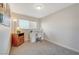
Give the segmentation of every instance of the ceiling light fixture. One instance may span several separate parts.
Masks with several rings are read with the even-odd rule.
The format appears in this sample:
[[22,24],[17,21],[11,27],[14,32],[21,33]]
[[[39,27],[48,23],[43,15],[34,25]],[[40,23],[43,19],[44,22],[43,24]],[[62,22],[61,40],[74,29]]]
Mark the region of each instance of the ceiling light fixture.
[[41,8],[41,6],[37,6],[36,9],[40,10]]
[[35,6],[35,9],[40,10],[42,10],[44,6],[42,5],[44,4],[35,4],[34,8]]

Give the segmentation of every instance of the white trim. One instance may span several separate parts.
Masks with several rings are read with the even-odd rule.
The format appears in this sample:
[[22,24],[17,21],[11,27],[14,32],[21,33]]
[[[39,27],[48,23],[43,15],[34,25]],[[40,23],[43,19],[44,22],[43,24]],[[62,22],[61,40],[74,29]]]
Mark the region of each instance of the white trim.
[[69,47],[66,45],[64,45],[60,43],[53,41],[45,39],[46,40],[50,42],[60,46],[68,49],[79,53],[79,50]]

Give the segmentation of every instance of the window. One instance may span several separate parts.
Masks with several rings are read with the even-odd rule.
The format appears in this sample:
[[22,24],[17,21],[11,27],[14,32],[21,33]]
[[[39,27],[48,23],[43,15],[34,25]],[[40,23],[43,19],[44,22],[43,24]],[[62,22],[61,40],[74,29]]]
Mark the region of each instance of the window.
[[30,29],[36,29],[37,27],[37,23],[32,21],[28,22],[31,23],[29,25]]
[[25,20],[19,20],[19,27],[22,29],[28,29],[29,27],[29,21]]
[[26,20],[19,20],[19,27],[22,29],[36,29],[37,27],[37,22],[30,21]]

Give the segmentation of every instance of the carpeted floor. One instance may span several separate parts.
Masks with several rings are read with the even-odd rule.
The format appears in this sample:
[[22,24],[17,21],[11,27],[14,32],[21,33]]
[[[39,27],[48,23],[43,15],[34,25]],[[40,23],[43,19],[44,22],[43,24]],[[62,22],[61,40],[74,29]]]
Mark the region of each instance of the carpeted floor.
[[16,47],[12,47],[10,55],[79,55],[79,53],[75,52],[65,48],[59,46],[44,40],[44,41],[34,43],[28,42],[23,43],[21,46]]

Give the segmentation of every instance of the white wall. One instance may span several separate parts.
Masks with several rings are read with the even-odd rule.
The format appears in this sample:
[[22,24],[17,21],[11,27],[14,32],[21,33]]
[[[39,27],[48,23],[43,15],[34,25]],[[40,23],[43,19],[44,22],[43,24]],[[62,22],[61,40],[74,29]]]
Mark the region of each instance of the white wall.
[[68,7],[53,14],[41,19],[42,23],[41,24],[42,28],[47,36],[49,38],[47,40],[55,43],[63,46],[71,49],[77,51],[79,51],[79,4],[75,4],[73,5]]
[[0,54],[9,54],[10,50],[10,44],[11,46],[10,42],[11,44],[10,35],[10,28],[2,25],[0,25]]

